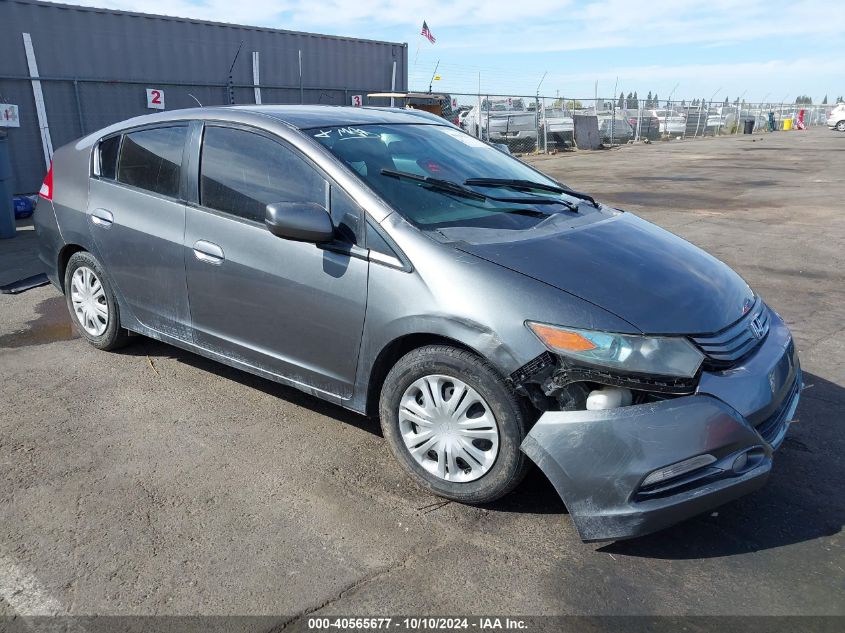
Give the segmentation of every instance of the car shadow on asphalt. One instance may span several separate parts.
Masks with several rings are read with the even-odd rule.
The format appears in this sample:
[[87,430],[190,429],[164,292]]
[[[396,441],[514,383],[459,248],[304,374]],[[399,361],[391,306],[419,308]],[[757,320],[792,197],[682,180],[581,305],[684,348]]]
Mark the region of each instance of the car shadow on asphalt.
[[[689,559],[721,557],[770,549],[839,534],[845,521],[845,501],[841,494],[840,458],[845,451],[845,444],[835,422],[845,414],[845,388],[812,374],[804,373],[805,388],[795,422],[776,456],[772,474],[766,486],[752,494],[654,534],[634,539],[609,543],[598,548],[600,552],[659,559]],[[169,358],[265,393],[379,436],[381,432],[378,421],[355,413],[294,389],[157,341],[145,338],[119,352],[129,355]],[[567,509],[544,474],[534,466],[516,489],[505,497],[483,507],[494,512],[541,514],[558,514],[566,521]]]
[[145,337],[138,337],[135,342],[122,349],[118,353],[135,356],[158,358],[168,358],[281,399],[295,405],[300,406],[381,437],[382,433],[378,421],[348,410],[342,407],[305,393],[299,390],[221,363],[171,345]]

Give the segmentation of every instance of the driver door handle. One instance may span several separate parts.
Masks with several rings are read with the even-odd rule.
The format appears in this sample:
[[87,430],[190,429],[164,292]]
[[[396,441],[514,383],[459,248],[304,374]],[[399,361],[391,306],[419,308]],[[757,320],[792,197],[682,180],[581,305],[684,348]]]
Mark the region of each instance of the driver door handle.
[[221,247],[211,242],[204,240],[198,240],[193,246],[193,251],[197,260],[207,263],[217,265],[221,264],[225,258],[224,252]]

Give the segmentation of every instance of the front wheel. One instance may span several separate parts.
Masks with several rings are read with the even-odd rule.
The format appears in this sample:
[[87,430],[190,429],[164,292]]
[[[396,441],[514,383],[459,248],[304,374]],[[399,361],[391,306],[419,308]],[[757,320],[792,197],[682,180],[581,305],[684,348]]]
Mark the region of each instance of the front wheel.
[[528,464],[519,447],[525,435],[526,415],[523,405],[491,365],[468,351],[440,345],[420,348],[402,357],[390,371],[383,385],[380,402],[381,428],[394,456],[419,485],[442,497],[465,503],[486,503],[504,496],[520,482]]
[[836,130],[841,132],[845,132],[845,120],[841,120],[843,121],[839,121],[836,125]]

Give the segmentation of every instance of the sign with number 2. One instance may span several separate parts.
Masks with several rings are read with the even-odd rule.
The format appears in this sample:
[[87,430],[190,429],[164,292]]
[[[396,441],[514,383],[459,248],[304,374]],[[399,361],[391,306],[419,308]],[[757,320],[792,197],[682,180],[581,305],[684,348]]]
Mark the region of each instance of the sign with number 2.
[[146,89],[147,108],[154,109],[165,109],[164,100],[164,91],[160,89],[151,89]]

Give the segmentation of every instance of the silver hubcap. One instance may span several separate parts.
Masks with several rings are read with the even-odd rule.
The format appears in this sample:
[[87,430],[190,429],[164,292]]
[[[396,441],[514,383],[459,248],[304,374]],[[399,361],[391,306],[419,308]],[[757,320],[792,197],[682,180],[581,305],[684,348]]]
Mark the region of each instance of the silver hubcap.
[[105,331],[108,324],[108,306],[102,285],[93,270],[85,266],[81,266],[74,271],[71,281],[71,300],[74,312],[79,323],[86,332],[93,336],[101,336]]
[[495,462],[499,448],[499,435],[496,420],[486,401],[471,387],[458,379],[443,375],[429,375],[417,380],[408,387],[401,399],[399,410],[399,427],[404,443],[414,460],[429,472],[441,479],[452,482],[468,482],[478,479],[488,472]]

